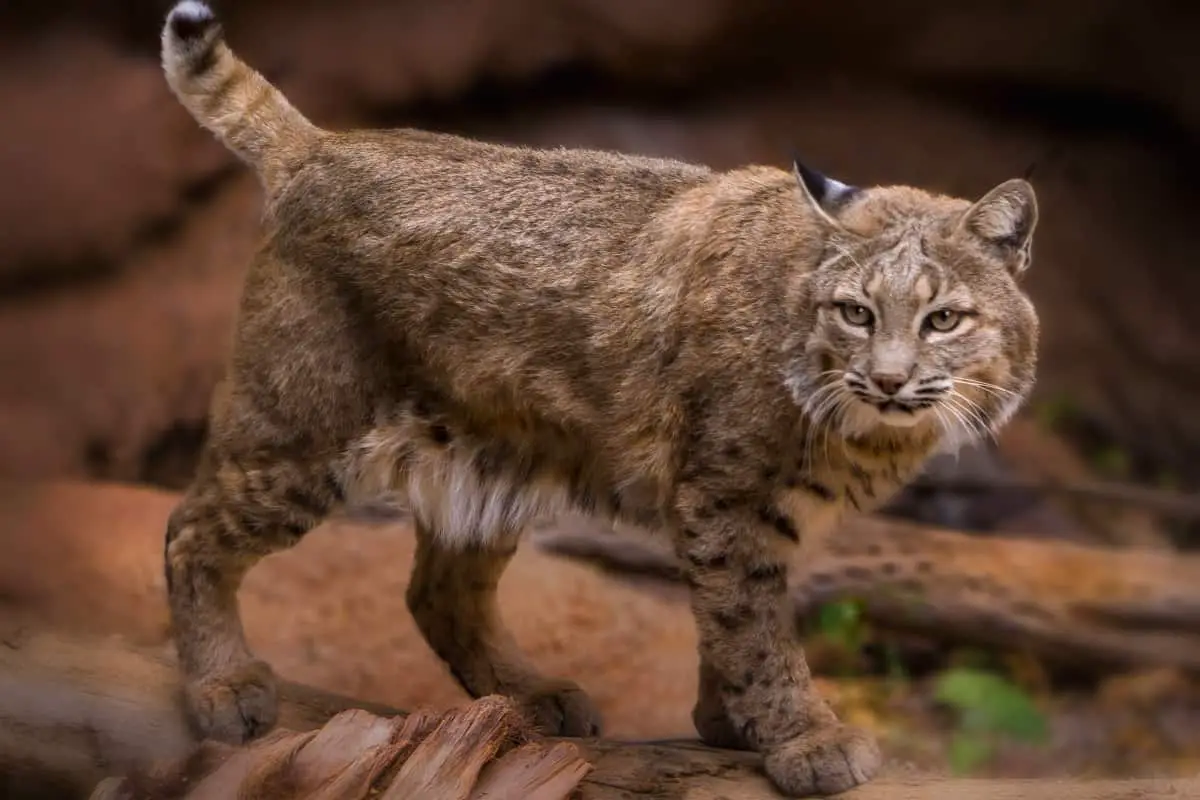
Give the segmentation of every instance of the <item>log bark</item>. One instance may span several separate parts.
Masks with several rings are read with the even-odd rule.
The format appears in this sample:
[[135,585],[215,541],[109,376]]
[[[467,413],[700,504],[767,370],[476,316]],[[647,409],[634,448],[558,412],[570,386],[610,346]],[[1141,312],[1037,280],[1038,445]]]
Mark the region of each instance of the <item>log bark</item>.
[[[116,639],[88,640],[42,632],[8,635],[0,643],[0,774],[5,774],[4,797],[88,797],[98,786],[98,797],[120,796],[109,777],[149,771],[158,763],[182,762],[212,744],[197,743],[182,716],[177,670],[166,655],[133,648]],[[758,758],[752,754],[711,749],[694,742],[627,743],[590,740],[563,740],[579,750],[558,749],[556,740],[547,740],[564,777],[559,789],[578,779],[575,796],[587,800],[677,800],[720,797],[729,800],[761,800],[778,797],[760,772]],[[885,775],[845,796],[846,800],[1054,800],[1077,797],[1086,800],[1148,800],[1200,796],[1200,780],[1084,781],[1005,781],[896,777]],[[348,708],[361,708],[380,717],[396,717],[403,713],[287,682],[282,687],[281,727],[297,732],[314,731]],[[574,755],[577,751],[591,766],[585,776]],[[453,771],[454,765],[444,760],[441,767]]]
[[[1095,547],[1006,536],[975,536],[877,517],[851,518],[835,535],[798,555],[790,574],[798,617],[805,618],[820,604],[843,599],[858,599],[867,617],[885,628],[918,633],[938,640],[1023,650],[1057,661],[1099,670],[1169,666],[1200,672],[1200,557],[1173,552]],[[619,575],[639,575],[677,582],[681,574],[673,553],[647,536],[627,534],[581,520],[535,531],[534,540],[547,551],[591,562]]]

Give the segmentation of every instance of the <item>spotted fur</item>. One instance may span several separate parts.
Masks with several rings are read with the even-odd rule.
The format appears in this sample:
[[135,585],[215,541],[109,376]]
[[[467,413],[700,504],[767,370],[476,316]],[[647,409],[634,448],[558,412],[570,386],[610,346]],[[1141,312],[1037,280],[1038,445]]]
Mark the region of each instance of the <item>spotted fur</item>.
[[[542,677],[527,663],[500,622],[495,587],[528,521],[569,508],[659,529],[671,537],[686,569],[699,634],[702,689],[694,719],[708,742],[758,749],[774,783],[789,794],[833,793],[869,779],[880,757],[871,737],[840,724],[812,686],[804,657],[784,614],[787,549],[830,530],[845,510],[869,510],[884,502],[933,452],[1001,424],[1032,385],[1037,321],[1015,278],[1025,269],[1037,208],[1026,182],[1007,181],[975,203],[904,187],[853,188],[805,168],[748,167],[723,173],[676,161],[581,150],[532,150],[413,130],[332,132],[316,128],[226,46],[215,17],[197,0],[187,0],[170,13],[163,35],[166,79],[189,111],[257,171],[265,189],[264,239],[248,273],[228,372],[212,401],[209,438],[195,480],[167,526],[166,563],[172,618],[192,716],[202,733],[231,741],[254,737],[274,724],[276,709],[272,672],[246,647],[235,603],[240,578],[261,556],[293,544],[337,507],[390,497],[410,507],[420,542],[407,602],[427,640],[470,693],[515,695],[546,731],[581,736],[599,730],[594,708],[574,683]],[[948,308],[961,315],[960,327],[943,331]]]

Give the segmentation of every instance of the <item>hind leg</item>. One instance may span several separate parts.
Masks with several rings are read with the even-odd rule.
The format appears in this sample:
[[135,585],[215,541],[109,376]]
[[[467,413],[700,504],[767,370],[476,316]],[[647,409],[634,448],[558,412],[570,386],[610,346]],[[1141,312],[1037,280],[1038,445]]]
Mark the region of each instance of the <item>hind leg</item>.
[[470,545],[462,549],[449,549],[426,525],[416,523],[417,553],[406,600],[424,637],[462,685],[474,697],[500,693],[518,699],[544,734],[571,736],[593,736],[599,733],[599,717],[587,696],[574,682],[544,678],[527,662],[499,617],[496,596],[499,579],[516,550],[516,537],[491,545]]
[[202,736],[234,743],[246,742],[270,729],[276,720],[277,702],[274,677],[268,665],[252,655],[245,641],[236,594],[246,572],[266,554],[292,546],[324,517],[338,500],[339,492],[330,471],[321,467],[259,455],[242,459],[210,448],[188,493],[172,513],[166,530],[165,567],[173,635],[184,676],[186,702],[192,721]]

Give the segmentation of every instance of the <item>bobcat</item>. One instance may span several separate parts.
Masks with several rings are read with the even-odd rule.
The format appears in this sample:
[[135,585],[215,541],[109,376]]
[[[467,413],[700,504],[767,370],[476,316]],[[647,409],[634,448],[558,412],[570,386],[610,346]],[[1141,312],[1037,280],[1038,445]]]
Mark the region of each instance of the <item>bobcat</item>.
[[792,172],[759,165],[722,173],[680,162],[591,151],[525,149],[412,130],[332,132],[317,128],[228,48],[213,12],[201,2],[186,0],[170,11],[162,34],[167,82],[187,109],[257,172],[265,191],[264,240],[249,270],[229,367],[211,402],[210,433],[194,481],[166,524],[165,566],[173,627],[191,715],[202,734],[236,742],[264,733],[277,719],[273,674],[245,643],[235,596],[243,575],[261,557],[293,544],[336,509],[393,497],[408,504],[419,538],[407,602],[427,642],[471,695],[502,693],[518,699],[543,731],[570,736],[596,735],[598,715],[575,683],[539,676],[522,656],[500,620],[495,588],[528,521],[570,509],[666,531],[685,566],[699,638],[700,691],[693,717],[704,741],[758,751],[771,780],[787,794],[837,793],[870,779],[882,760],[873,738],[841,723],[815,690],[786,611],[786,554],[803,537],[828,529],[845,509],[869,509],[883,502],[933,454],[1003,425],[1033,386],[1038,319],[1015,279],[1028,267],[1037,210],[1033,187],[1019,178],[1002,183],[974,203],[903,186],[856,189],[797,164]]

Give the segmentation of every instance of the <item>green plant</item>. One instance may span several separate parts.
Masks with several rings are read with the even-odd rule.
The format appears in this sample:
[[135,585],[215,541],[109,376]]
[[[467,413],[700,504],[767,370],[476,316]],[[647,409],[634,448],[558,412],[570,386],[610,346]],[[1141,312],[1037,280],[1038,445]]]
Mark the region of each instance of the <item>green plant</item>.
[[853,599],[845,599],[824,604],[818,609],[817,625],[820,635],[829,641],[850,651],[858,651],[866,641],[869,631],[865,620],[861,601]]
[[852,599],[843,599],[822,604],[817,609],[815,621],[815,633],[828,648],[827,652],[834,658],[827,668],[843,677],[850,677],[860,672],[863,649],[871,635],[870,625],[864,616],[862,602]]
[[937,677],[935,689],[935,700],[954,709],[957,714],[957,729],[952,740],[949,755],[952,769],[959,774],[970,772],[991,758],[999,740],[1006,738],[1027,742],[1043,742],[1049,736],[1046,718],[1026,691],[1003,676],[993,672],[969,667],[956,667],[945,671]]

